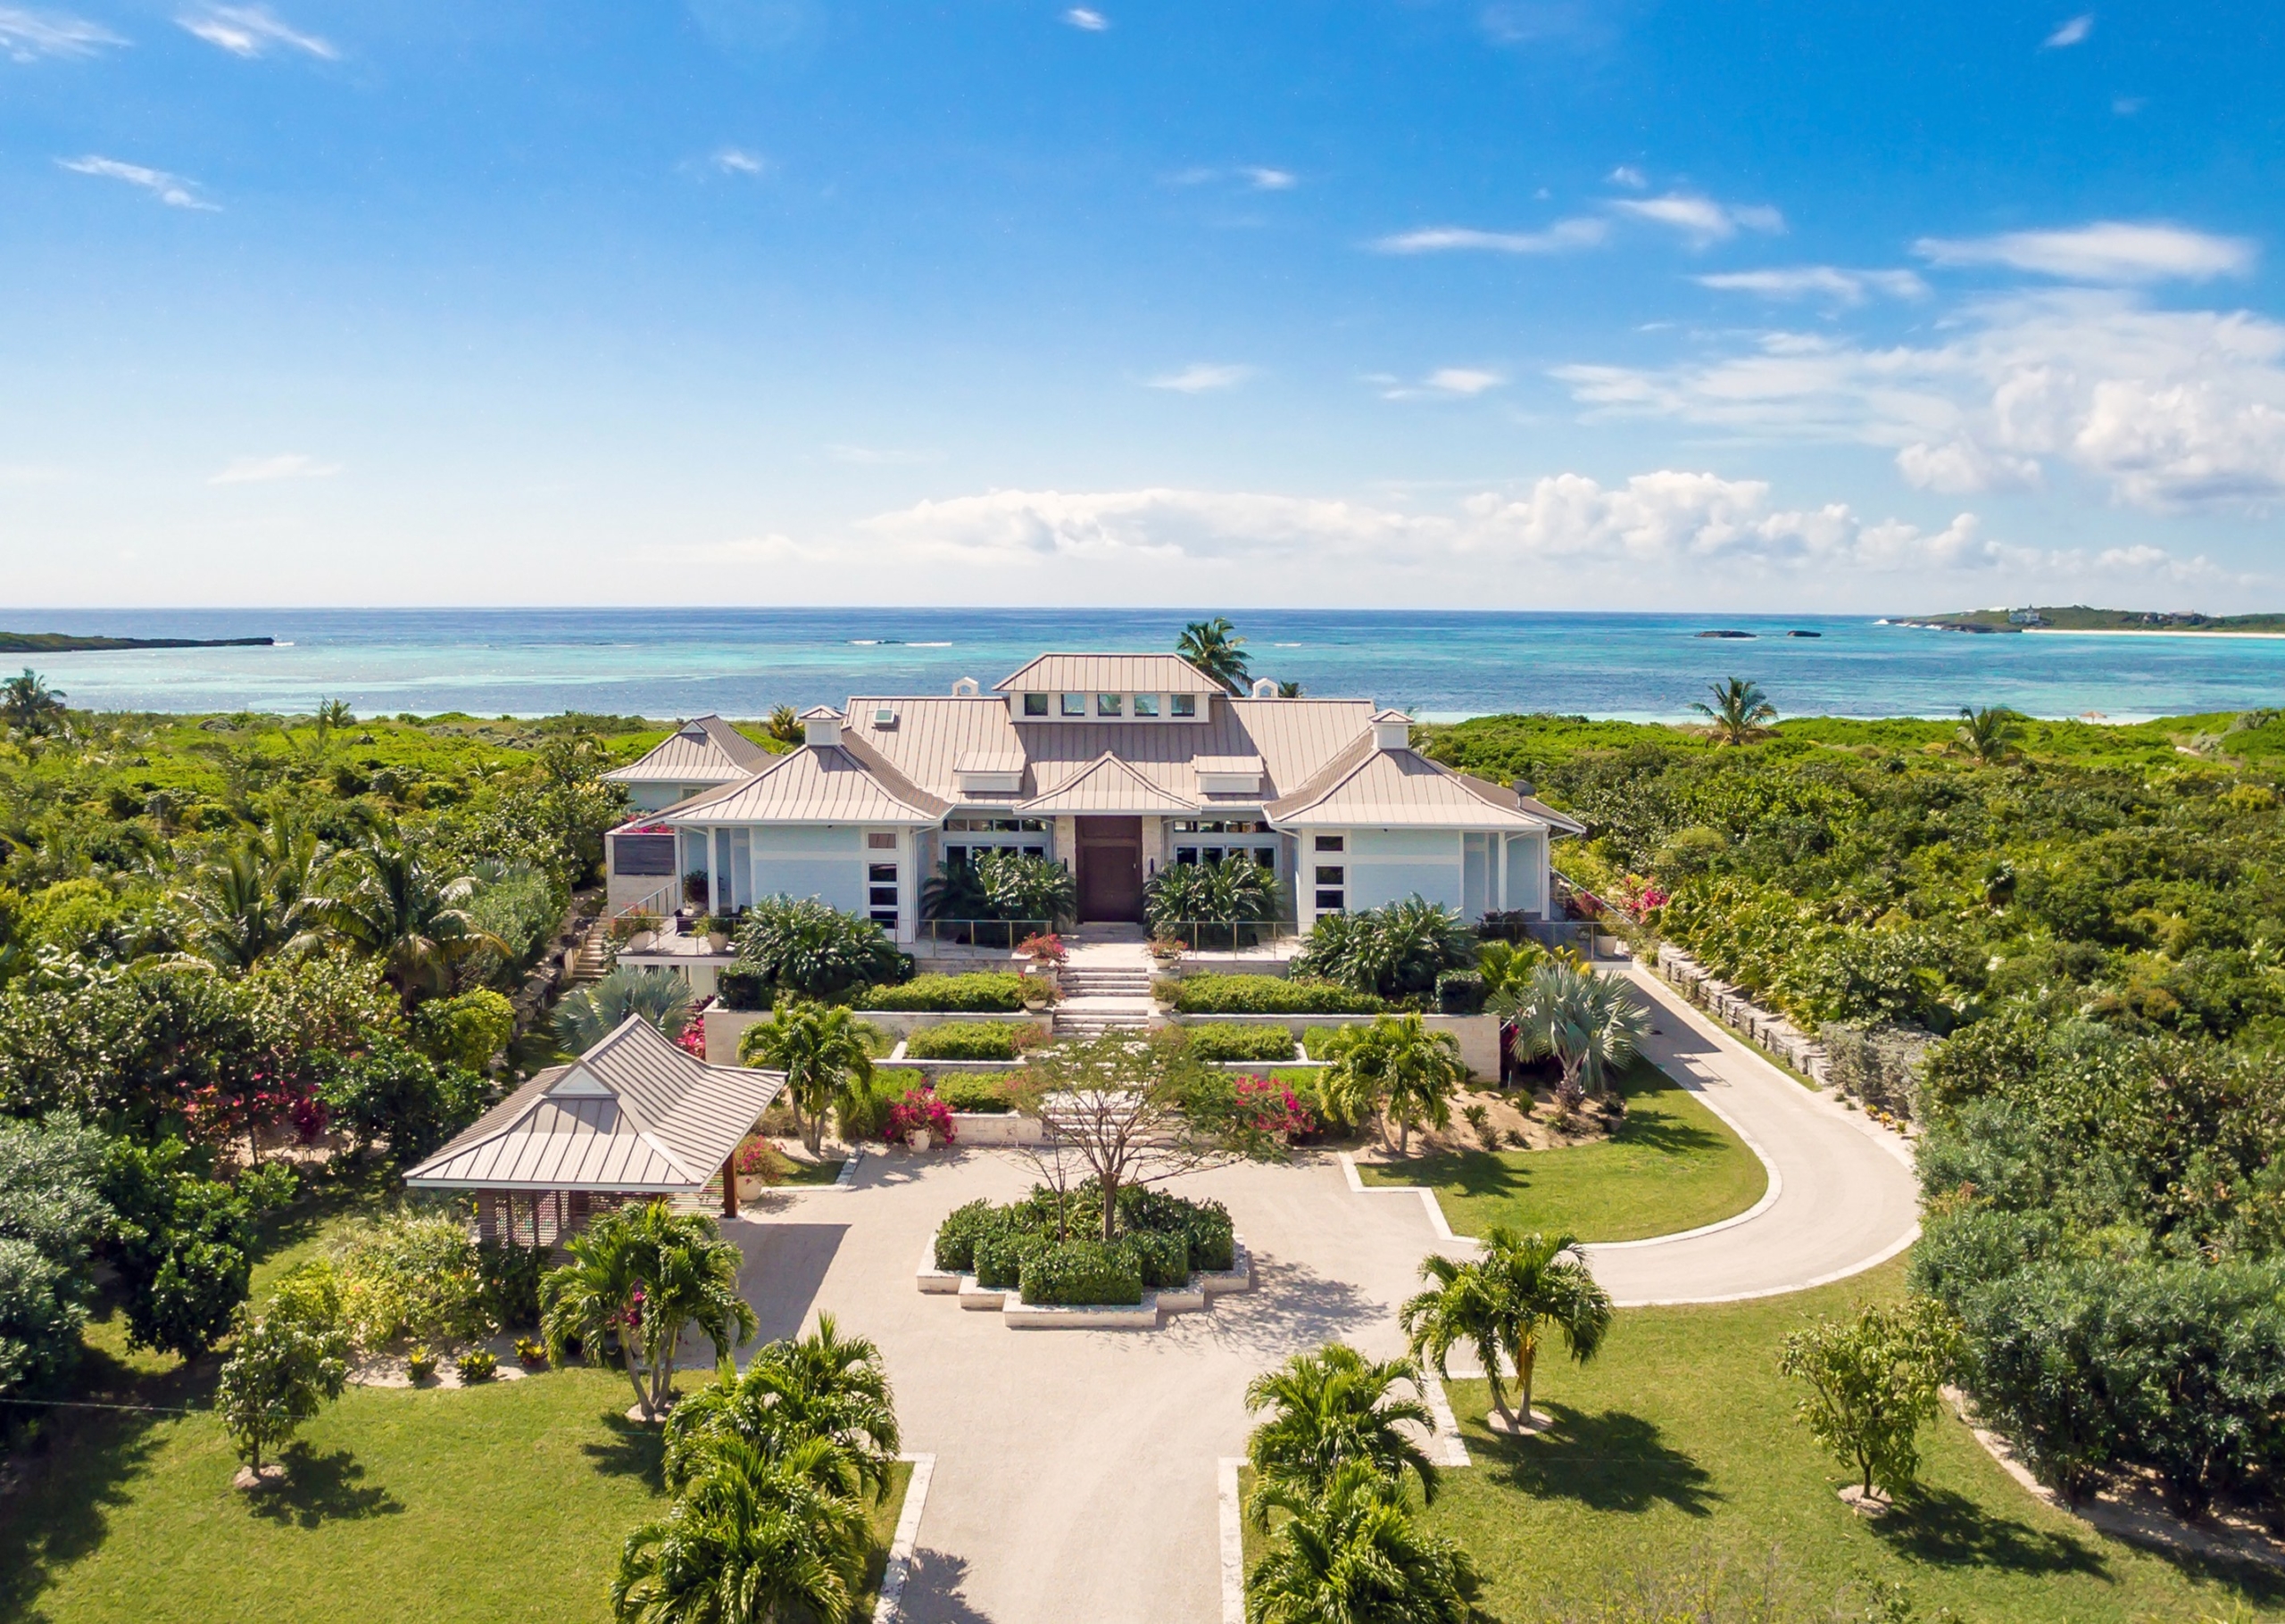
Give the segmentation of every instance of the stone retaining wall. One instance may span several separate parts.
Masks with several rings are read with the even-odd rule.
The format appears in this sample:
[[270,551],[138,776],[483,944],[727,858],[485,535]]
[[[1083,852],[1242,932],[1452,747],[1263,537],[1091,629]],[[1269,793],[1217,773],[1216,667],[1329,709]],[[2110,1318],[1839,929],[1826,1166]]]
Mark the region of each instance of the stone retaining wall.
[[1832,1086],[1825,1051],[1814,1039],[1781,1016],[1756,1004],[1739,988],[1716,978],[1699,961],[1669,942],[1660,945],[1656,964],[1658,973],[1689,999],[1732,1031],[1823,1088]]

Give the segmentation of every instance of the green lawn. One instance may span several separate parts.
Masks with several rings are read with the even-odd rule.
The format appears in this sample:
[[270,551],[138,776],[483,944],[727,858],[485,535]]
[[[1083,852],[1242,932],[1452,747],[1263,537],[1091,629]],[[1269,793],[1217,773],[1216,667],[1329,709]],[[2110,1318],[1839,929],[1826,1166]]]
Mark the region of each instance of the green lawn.
[[1359,1166],[1360,1177],[1370,1185],[1425,1185],[1434,1189],[1447,1220],[1456,1233],[1474,1235],[1498,1222],[1527,1231],[1567,1230],[1586,1241],[1621,1241],[1679,1232],[1750,1209],[1767,1189],[1763,1164],[1732,1131],[1687,1091],[1648,1062],[1637,1062],[1621,1081],[1629,1112],[1618,1132],[1608,1140],[1558,1149],[1422,1156],[1403,1163]]

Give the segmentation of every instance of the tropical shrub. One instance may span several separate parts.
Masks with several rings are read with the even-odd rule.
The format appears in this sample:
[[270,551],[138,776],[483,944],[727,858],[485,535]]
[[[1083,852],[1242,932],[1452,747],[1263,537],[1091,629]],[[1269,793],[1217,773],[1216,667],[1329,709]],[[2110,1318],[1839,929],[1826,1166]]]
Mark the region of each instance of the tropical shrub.
[[925,1084],[909,1090],[892,1106],[885,1131],[891,1141],[902,1140],[917,1132],[926,1131],[934,1135],[937,1142],[949,1145],[955,1140],[955,1130],[947,1104]]
[[464,1351],[454,1361],[455,1371],[464,1385],[472,1386],[489,1381],[496,1372],[498,1366],[497,1357],[486,1348],[477,1346]]
[[461,1222],[451,1217],[396,1214],[351,1230],[337,1246],[333,1258],[340,1278],[345,1326],[357,1345],[373,1349],[404,1338],[424,1343],[464,1341],[490,1333],[495,1328],[487,1297],[505,1298],[507,1288],[487,1293],[486,1273],[478,1247]]
[[670,1040],[679,1039],[692,1016],[694,998],[690,982],[672,970],[661,967],[638,968],[625,966],[615,968],[592,986],[576,989],[558,1005],[553,1019],[558,1042],[567,1054],[583,1054],[631,1017],[639,1015]]
[[906,1068],[877,1069],[868,1080],[851,1080],[835,1098],[834,1106],[835,1121],[843,1141],[852,1144],[885,1139],[890,1132],[890,1120],[898,1103],[909,1091],[926,1085],[922,1073]]
[[62,1375],[77,1361],[95,1249],[113,1228],[113,1214],[102,1192],[109,1145],[103,1135],[61,1112],[37,1123],[0,1123],[0,1395],[37,1388]]
[[742,1145],[734,1156],[734,1168],[741,1179],[757,1181],[766,1186],[774,1186],[784,1181],[793,1170],[791,1161],[774,1141],[767,1138],[755,1138]]
[[868,1010],[971,1013],[1018,1011],[1022,1007],[1022,977],[1011,973],[987,972],[956,974],[926,974],[898,985],[877,985],[858,990],[850,1000],[856,1007]]
[[886,932],[865,916],[835,909],[816,899],[777,897],[761,899],[751,907],[733,945],[738,959],[760,973],[768,984],[815,999],[833,999],[860,986],[902,981],[909,972],[908,962]]
[[[1101,1186],[1092,1180],[1063,1191],[1037,1185],[1026,1198],[1011,1206],[974,1201],[947,1215],[935,1238],[934,1254],[937,1268],[963,1272],[974,1268],[981,1285],[999,1288],[1014,1284],[1026,1257],[1043,1245],[1061,1244],[1085,1237],[1114,1251],[1145,1235],[1162,1238],[1150,1241],[1151,1263],[1136,1252],[1131,1264],[1139,1272],[1148,1267],[1160,1276],[1171,1276],[1176,1268],[1175,1247],[1181,1247],[1181,1277],[1165,1283],[1179,1284],[1192,1272],[1224,1272],[1234,1266],[1234,1230],[1228,1211],[1217,1202],[1189,1200],[1147,1186],[1129,1185],[1119,1190],[1116,1239],[1104,1243]],[[1109,1301],[1110,1297],[1066,1300]]]
[[1286,1482],[1273,1483],[1260,1495],[1256,1513],[1264,1522],[1282,1512],[1268,1553],[1247,1572],[1245,1606],[1248,1624],[1302,1624],[1306,1620],[1389,1619],[1427,1624],[1467,1624],[1475,1615],[1471,1601],[1480,1589],[1480,1578],[1465,1552],[1450,1540],[1428,1533],[1408,1514],[1400,1490],[1367,1462],[1351,1461],[1335,1469],[1321,1495]]
[[1477,941],[1457,911],[1417,896],[1359,913],[1320,915],[1291,968],[1293,975],[1322,978],[1383,998],[1419,998],[1433,992],[1442,972],[1475,966]]
[[232,1187],[192,1172],[192,1152],[180,1139],[170,1139],[150,1147],[122,1141],[112,1146],[101,1191],[116,1219],[109,1251],[118,1272],[130,1345],[196,1357],[220,1338],[248,1292],[254,1205]]
[[214,1406],[238,1454],[259,1473],[266,1453],[273,1453],[328,1403],[338,1397],[347,1383],[348,1338],[338,1324],[273,1305],[270,1311],[253,1317],[241,1306],[234,1319],[235,1347],[220,1372]]
[[[515,1008],[507,998],[495,990],[482,988],[450,998],[430,1000],[419,1007],[411,1022],[420,1048],[437,1065],[479,1074],[488,1071],[494,1057],[503,1052],[515,1028]],[[386,1131],[386,1126],[377,1125],[377,1131]]]
[[1018,1032],[1031,1028],[1007,1023],[963,1021],[945,1023],[920,1029],[907,1038],[903,1050],[908,1058],[945,1060],[1014,1060],[1018,1056]]
[[1877,1488],[1893,1494],[1910,1484],[1918,1468],[1917,1436],[1936,1416],[1940,1387],[1949,1373],[1958,1333],[1948,1310],[1922,1297],[1899,1307],[1870,1306],[1849,1322],[1820,1322],[1786,1336],[1779,1364],[1782,1374],[1807,1382],[1811,1392],[1800,1401],[1796,1413],[1815,1440],[1857,1473],[1861,1492],[1868,1496]]
[[[1425,1501],[1433,1501],[1441,1479],[1437,1469],[1406,1428],[1433,1435],[1435,1418],[1421,1396],[1419,1368],[1409,1360],[1370,1361],[1343,1343],[1333,1342],[1312,1352],[1295,1353],[1281,1366],[1251,1380],[1244,1395],[1249,1412],[1270,1412],[1249,1436],[1246,1456],[1257,1477],[1248,1509],[1257,1527],[1266,1525],[1264,1493],[1277,1487],[1311,1496],[1323,1495],[1343,1466],[1363,1463],[1399,1491],[1416,1482]],[[1400,1382],[1415,1391],[1409,1399],[1393,1396]]]
[[[1144,882],[1144,915],[1154,937],[1177,939],[1200,924],[1241,924],[1269,920],[1277,916],[1280,896],[1275,873],[1246,856],[1209,863],[1164,865]],[[1251,938],[1242,931],[1234,938],[1241,946]]]
[[476,1262],[480,1301],[486,1323],[503,1330],[536,1327],[539,1317],[539,1283],[551,1250],[544,1245],[483,1241],[476,1246]]
[[1185,1028],[1190,1053],[1197,1059],[1212,1062],[1281,1062],[1294,1059],[1295,1045],[1290,1031],[1283,1026],[1218,1023],[1202,1023]]
[[672,1396],[676,1350],[686,1328],[694,1328],[712,1343],[718,1363],[727,1362],[735,1346],[753,1337],[759,1321],[737,1288],[743,1255],[735,1242],[723,1240],[711,1217],[675,1213],[664,1199],[605,1213],[569,1242],[569,1261],[544,1276],[542,1327],[552,1360],[560,1362],[574,1342],[587,1363],[601,1365],[617,1354],[645,1417],[657,1417]]
[[1358,1014],[1375,1012],[1386,1007],[1380,998],[1333,982],[1299,975],[1290,978],[1262,975],[1201,973],[1160,984],[1161,997],[1183,1015],[1294,1014]]
[[872,1047],[867,1040],[868,1029],[845,1009],[789,998],[768,1021],[751,1025],[740,1037],[739,1056],[743,1064],[785,1072],[787,1080],[785,1096],[800,1117],[805,1115],[804,1141],[812,1157],[820,1153],[824,1114],[838,1103],[849,1118],[859,1114],[873,1084]]
[[735,1011],[765,1011],[771,1007],[775,990],[759,967],[734,964],[719,968],[716,977],[716,995],[724,1008]]
[[1343,1040],[1320,1083],[1325,1099],[1348,1121],[1363,1122],[1380,1110],[1397,1125],[1399,1154],[1408,1154],[1409,1131],[1421,1123],[1441,1129],[1450,1124],[1450,1099],[1465,1083],[1468,1075],[1456,1039],[1449,1032],[1429,1031],[1422,1015],[1383,1015]]
[[1076,1238],[1045,1243],[1027,1252],[1021,1261],[1018,1288],[1026,1304],[1048,1305],[1139,1304],[1143,1288],[1142,1269],[1134,1246]]
[[1435,984],[1435,1000],[1438,1012],[1447,1015],[1467,1015],[1482,1013],[1488,991],[1484,975],[1479,969],[1448,969],[1439,974]]
[[409,1349],[406,1358],[406,1370],[409,1381],[415,1385],[422,1384],[433,1379],[438,1367],[438,1359],[434,1351],[425,1344],[416,1344]]
[[968,1113],[1005,1114],[1015,1110],[1012,1089],[1005,1079],[987,1073],[948,1073],[935,1081],[935,1092],[950,1111]]
[[976,852],[964,861],[945,861],[922,888],[922,915],[928,919],[1026,922],[1043,924],[1054,931],[1076,920],[1076,882],[1068,867],[1052,859],[1026,856],[1012,850],[994,849]]

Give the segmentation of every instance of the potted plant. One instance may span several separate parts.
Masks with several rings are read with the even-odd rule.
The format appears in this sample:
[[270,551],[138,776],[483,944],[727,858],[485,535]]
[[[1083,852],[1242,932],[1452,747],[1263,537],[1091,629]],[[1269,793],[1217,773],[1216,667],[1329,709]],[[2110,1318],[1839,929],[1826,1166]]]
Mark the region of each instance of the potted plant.
[[719,955],[727,951],[729,945],[729,921],[718,916],[709,915],[699,921],[699,928],[706,937],[710,952]]
[[916,1153],[929,1150],[937,1143],[951,1144],[955,1135],[949,1108],[930,1086],[926,1085],[910,1090],[891,1107],[885,1131],[891,1142],[902,1141]]
[[1162,966],[1170,967],[1179,960],[1187,945],[1177,940],[1159,937],[1150,941],[1148,948],[1151,957]]

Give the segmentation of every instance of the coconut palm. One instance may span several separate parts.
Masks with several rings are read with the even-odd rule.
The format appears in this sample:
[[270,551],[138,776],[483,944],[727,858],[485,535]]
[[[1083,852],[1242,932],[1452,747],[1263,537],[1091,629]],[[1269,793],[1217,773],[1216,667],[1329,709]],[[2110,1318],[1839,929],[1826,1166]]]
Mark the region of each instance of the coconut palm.
[[1450,1124],[1450,1098],[1466,1082],[1468,1074],[1456,1040],[1449,1033],[1431,1032],[1419,1014],[1379,1016],[1370,1026],[1352,1033],[1322,1081],[1328,1104],[1338,1104],[1349,1119],[1360,1121],[1378,1107],[1396,1124],[1399,1155],[1408,1155],[1409,1131],[1421,1122],[1441,1130]]
[[1246,1576],[1245,1617],[1249,1624],[1464,1624],[1473,1614],[1471,1599],[1480,1584],[1472,1562],[1456,1544],[1424,1530],[1408,1513],[1398,1489],[1365,1462],[1350,1462],[1338,1469],[1322,1495],[1312,1496],[1296,1485],[1276,1484],[1261,1494],[1263,1513],[1278,1509],[1289,1512],[1270,1551]]
[[805,738],[805,729],[799,720],[794,706],[782,704],[773,708],[766,725],[768,735],[774,741],[787,744],[801,744]]
[[678,1489],[702,1469],[709,1452],[723,1438],[734,1437],[774,1451],[789,1440],[817,1438],[833,1446],[830,1470],[843,1493],[884,1495],[902,1439],[879,1349],[868,1338],[841,1337],[834,1315],[822,1313],[817,1330],[808,1337],[770,1342],[758,1352],[743,1375],[718,1382],[678,1404],[668,1422],[664,1473],[669,1488]]
[[842,1097],[862,1090],[872,1081],[873,1067],[860,1023],[848,1009],[789,998],[769,1021],[751,1025],[740,1040],[739,1056],[743,1064],[785,1072],[787,1081],[785,1091],[802,1124],[805,1144],[813,1156],[820,1152],[824,1113]]
[[1234,634],[1234,627],[1226,617],[1217,617],[1210,620],[1189,623],[1178,638],[1176,653],[1189,664],[1234,695],[1245,692],[1251,675],[1248,657],[1242,652],[1243,638]]
[[314,835],[279,820],[261,835],[248,837],[197,871],[189,899],[197,921],[195,931],[199,952],[224,968],[247,970],[274,951],[303,949],[317,944],[320,907],[312,882],[319,848]]
[[1369,1361],[1355,1349],[1335,1341],[1314,1352],[1296,1353],[1281,1366],[1253,1380],[1245,1392],[1249,1410],[1273,1412],[1250,1435],[1246,1454],[1258,1477],[1253,1505],[1260,1506],[1262,1487],[1273,1483],[1294,1485],[1312,1496],[1324,1493],[1338,1468],[1350,1462],[1364,1462],[1392,1483],[1402,1484],[1408,1472],[1420,1483],[1424,1500],[1433,1500],[1438,1483],[1436,1468],[1403,1427],[1408,1424],[1433,1432],[1433,1415],[1420,1399],[1392,1397],[1392,1390],[1400,1381],[1418,1388],[1417,1367],[1408,1360]]
[[664,1199],[604,1214],[568,1243],[569,1260],[541,1280],[543,1332],[552,1359],[560,1363],[574,1340],[588,1363],[602,1364],[615,1346],[645,1417],[658,1416],[671,1399],[676,1350],[685,1329],[694,1327],[713,1343],[718,1364],[728,1361],[735,1346],[754,1336],[759,1321],[736,1288],[744,1255],[735,1243],[723,1240],[712,1219],[699,1214],[676,1214]]
[[1613,1073],[1633,1059],[1649,1029],[1647,1017],[1623,980],[1564,963],[1542,962],[1519,987],[1512,982],[1487,999],[1492,1012],[1515,1024],[1514,1051],[1519,1059],[1553,1055],[1562,1068],[1558,1097],[1566,1109],[1575,1108],[1588,1092],[1606,1093]]
[[453,965],[480,949],[489,948],[507,957],[512,949],[478,923],[465,907],[478,887],[473,876],[442,877],[432,868],[422,847],[387,829],[337,860],[329,878],[330,889],[318,911],[330,931],[381,962],[381,973],[409,1008],[426,994],[446,990]]
[[832,1450],[825,1439],[807,1439],[776,1454],[739,1438],[727,1438],[710,1451],[702,1471],[687,1481],[666,1516],[637,1527],[625,1543],[610,1592],[614,1618],[627,1624],[776,1624],[796,1617],[835,1620],[848,1617],[863,1578],[869,1545],[869,1524],[860,1500],[837,1490],[822,1464]]
[[1733,676],[1722,683],[1709,685],[1715,703],[1694,702],[1691,708],[1708,718],[1708,731],[1722,742],[1739,746],[1749,742],[1762,732],[1766,724],[1774,721],[1779,714],[1758,685],[1747,679]]
[[689,983],[672,971],[663,968],[619,967],[611,971],[590,987],[576,990],[563,999],[553,1015],[553,1027],[563,1051],[571,1054],[584,1053],[632,1015],[640,1015],[671,1041],[679,1038],[690,1022],[693,998]]
[[1463,1263],[1435,1254],[1423,1260],[1421,1274],[1428,1288],[1405,1302],[1400,1314],[1415,1359],[1425,1358],[1444,1377],[1450,1350],[1464,1346],[1473,1349],[1483,1368],[1494,1408],[1512,1430],[1517,1422],[1506,1405],[1501,1371],[1512,1366],[1520,1391],[1522,1415],[1529,1424],[1534,1366],[1541,1338],[1550,1330],[1561,1338],[1572,1359],[1583,1364],[1597,1354],[1615,1313],[1610,1297],[1593,1279],[1570,1233],[1523,1235],[1508,1226],[1494,1225],[1483,1236],[1475,1260]]
[[1280,681],[1277,684],[1277,697],[1284,699],[1291,699],[1303,697],[1303,686],[1299,681]]
[[2020,716],[2007,708],[1994,707],[1977,708],[1961,708],[1962,723],[1955,731],[1955,743],[1982,764],[1998,765],[2015,752],[2023,735]]
[[26,667],[20,675],[0,682],[0,718],[12,727],[30,734],[46,734],[62,726],[65,717],[64,692],[50,689],[43,676]]

